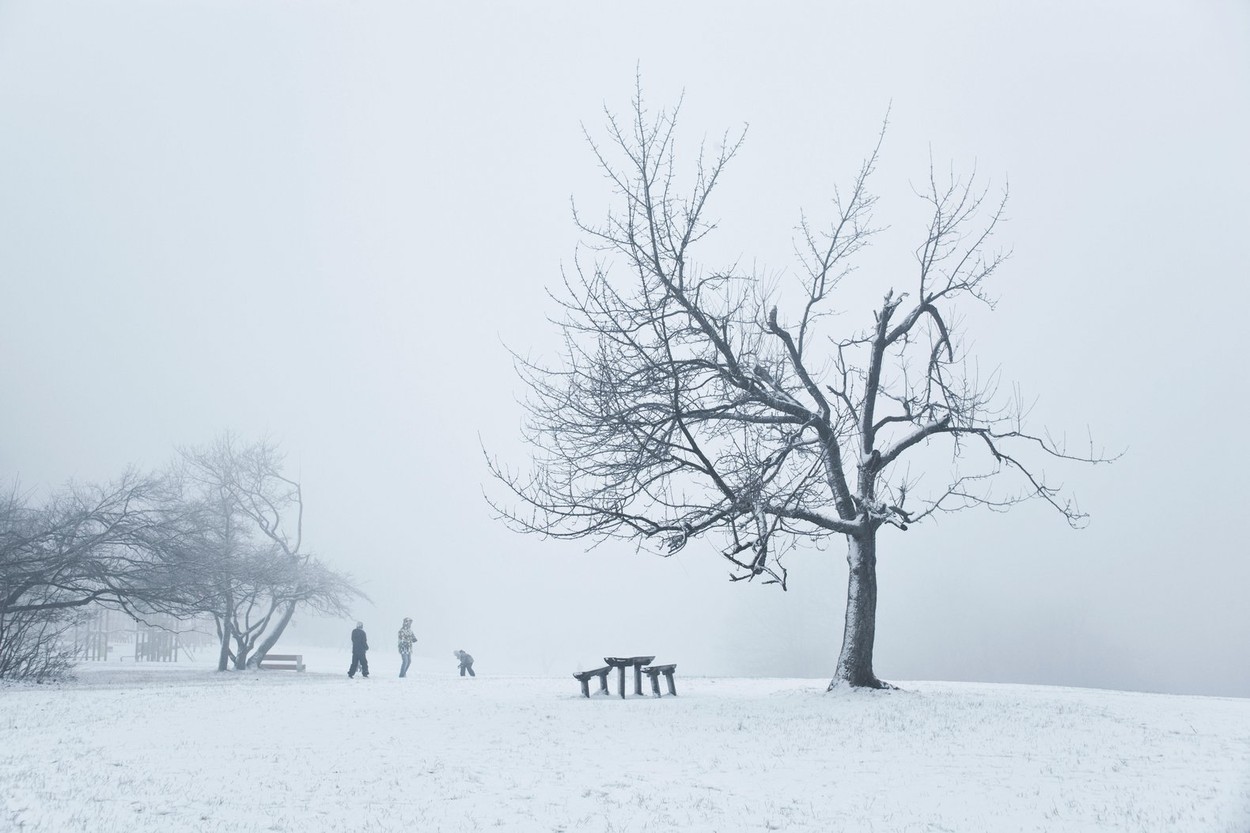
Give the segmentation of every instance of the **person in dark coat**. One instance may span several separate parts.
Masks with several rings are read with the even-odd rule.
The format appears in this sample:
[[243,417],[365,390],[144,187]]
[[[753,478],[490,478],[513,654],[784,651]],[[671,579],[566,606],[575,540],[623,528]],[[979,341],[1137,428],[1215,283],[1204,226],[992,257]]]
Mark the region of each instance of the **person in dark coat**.
[[452,653],[460,661],[459,670],[460,676],[465,676],[466,672],[470,676],[476,676],[473,667],[473,657],[467,653],[461,650],[457,650]]
[[348,674],[349,678],[353,678],[358,668],[361,672],[363,678],[368,678],[369,674],[368,662],[366,656],[368,649],[367,637],[363,627],[363,623],[358,621],[355,629],[351,632],[352,648],[352,660]]

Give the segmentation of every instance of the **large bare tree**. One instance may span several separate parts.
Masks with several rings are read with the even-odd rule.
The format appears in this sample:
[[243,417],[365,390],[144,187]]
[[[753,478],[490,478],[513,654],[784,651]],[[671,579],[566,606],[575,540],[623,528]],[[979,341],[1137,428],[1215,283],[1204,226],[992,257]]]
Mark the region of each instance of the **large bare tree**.
[[218,670],[226,671],[232,661],[236,669],[257,666],[278,641],[299,607],[334,615],[345,615],[347,602],[362,595],[347,577],[329,568],[303,550],[303,495],[300,483],[284,474],[284,457],[276,445],[266,441],[243,443],[226,433],[207,446],[181,450],[180,463],[170,479],[176,481],[184,516],[193,518],[194,544],[187,549],[187,576],[192,576],[206,602],[198,609],[214,616],[220,643]]
[[516,356],[517,367],[529,390],[525,437],[535,453],[529,472],[516,472],[487,457],[492,471],[514,497],[490,502],[514,529],[557,538],[632,539],[670,555],[697,538],[715,535],[733,577],[786,585],[785,552],[828,536],[845,537],[849,575],[842,650],[830,686],[887,687],[874,673],[878,540],[882,529],[906,530],[938,513],[980,507],[1001,510],[1031,498],[1046,502],[1074,527],[1087,517],[1048,480],[1042,467],[1048,459],[1104,461],[1104,454],[1073,453],[1044,433],[1029,433],[1019,395],[1000,395],[997,374],[979,377],[957,325],[959,304],[992,304],[985,285],[1005,260],[990,241],[1003,216],[1006,193],[992,198],[972,177],[940,176],[931,168],[920,194],[929,209],[910,278],[899,286],[887,286],[870,319],[855,329],[839,314],[836,292],[875,233],[871,183],[882,138],[844,190],[834,190],[832,220],[821,226],[802,218],[796,237],[800,280],[775,288],[755,274],[701,264],[696,251],[717,225],[709,214],[710,200],[743,140],[727,136],[718,152],[695,157],[684,189],[675,145],[676,109],[649,116],[639,94],[627,121],[607,113],[607,141],[588,140],[614,193],[613,207],[600,224],[574,217],[586,243],[554,296],[562,308],[563,356],[551,367]]

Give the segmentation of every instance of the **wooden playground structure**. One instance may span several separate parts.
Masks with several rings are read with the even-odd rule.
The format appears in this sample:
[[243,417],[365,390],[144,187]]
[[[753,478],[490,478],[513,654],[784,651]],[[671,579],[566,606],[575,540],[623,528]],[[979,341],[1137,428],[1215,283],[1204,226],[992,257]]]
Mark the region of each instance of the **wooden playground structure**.
[[196,649],[216,642],[210,626],[201,621],[186,621],[162,614],[145,615],[144,621],[138,621],[124,612],[103,607],[96,607],[72,630],[75,657],[80,661],[176,662],[182,659],[194,660]]

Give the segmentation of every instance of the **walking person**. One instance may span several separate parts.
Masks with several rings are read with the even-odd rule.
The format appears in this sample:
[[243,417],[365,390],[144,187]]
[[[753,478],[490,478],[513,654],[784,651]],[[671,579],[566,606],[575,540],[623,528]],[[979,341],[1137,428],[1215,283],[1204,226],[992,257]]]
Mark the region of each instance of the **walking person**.
[[412,618],[404,618],[401,628],[398,633],[398,648],[401,658],[401,665],[399,676],[401,678],[405,677],[406,673],[410,666],[412,647],[417,640],[411,628]]
[[459,669],[459,673],[462,678],[467,673],[470,677],[475,677],[475,673],[473,669],[473,657],[462,650],[457,650],[452,653],[460,661]]
[[368,650],[367,636],[363,628],[363,622],[357,621],[355,629],[351,632],[352,650],[352,659],[348,674],[349,678],[353,678],[359,667],[363,678],[369,678],[369,670],[366,654]]

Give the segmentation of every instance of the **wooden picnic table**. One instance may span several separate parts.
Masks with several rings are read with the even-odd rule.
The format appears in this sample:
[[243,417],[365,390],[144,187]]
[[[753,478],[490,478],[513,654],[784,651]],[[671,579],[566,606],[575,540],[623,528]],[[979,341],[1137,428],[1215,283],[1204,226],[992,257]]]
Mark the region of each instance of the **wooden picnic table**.
[[636,656],[634,657],[605,657],[604,660],[607,665],[618,669],[618,685],[620,697],[625,699],[625,668],[633,665],[634,671],[635,694],[641,696],[643,692],[641,679],[643,666],[647,665],[654,660],[655,656]]

